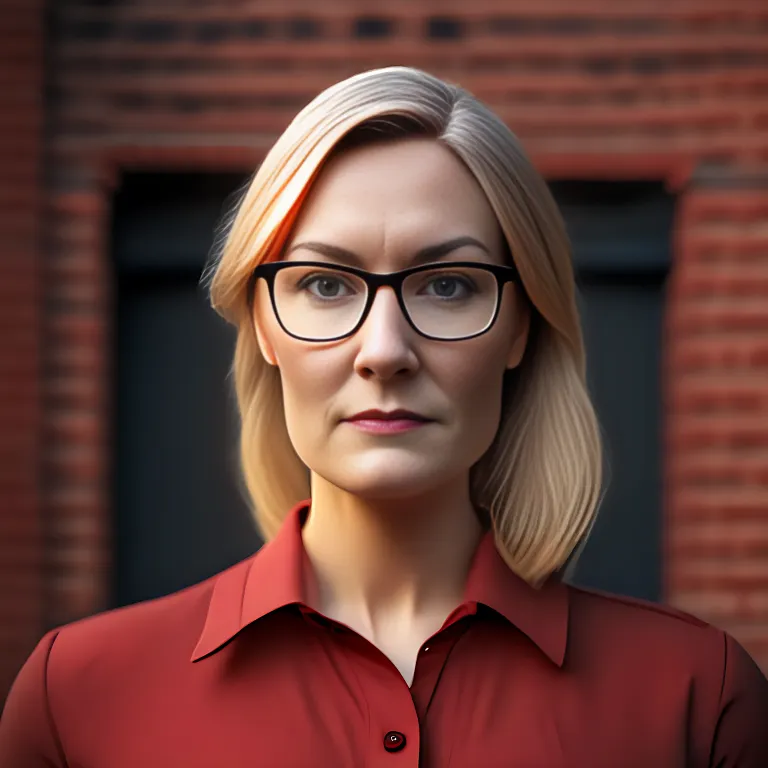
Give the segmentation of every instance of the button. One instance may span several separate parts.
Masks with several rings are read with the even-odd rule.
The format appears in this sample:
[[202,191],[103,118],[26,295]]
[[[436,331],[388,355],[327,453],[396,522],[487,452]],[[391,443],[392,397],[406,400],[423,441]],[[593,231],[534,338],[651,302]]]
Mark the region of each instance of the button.
[[384,738],[384,747],[389,752],[397,752],[404,748],[407,739],[403,733],[395,731],[389,731]]

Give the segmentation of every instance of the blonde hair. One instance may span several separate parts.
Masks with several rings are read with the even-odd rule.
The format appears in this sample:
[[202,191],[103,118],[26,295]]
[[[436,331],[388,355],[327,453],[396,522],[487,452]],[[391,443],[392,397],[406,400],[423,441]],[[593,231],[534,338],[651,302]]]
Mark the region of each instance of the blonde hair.
[[298,114],[268,153],[227,226],[221,250],[208,273],[212,307],[238,329],[233,372],[242,425],[240,444],[241,471],[258,525],[266,539],[273,537],[291,506],[310,496],[309,471],[294,451],[286,428],[279,371],[264,361],[254,334],[246,287],[255,265],[278,258],[305,196],[327,158],[351,141],[365,142],[388,136],[428,136],[451,148],[480,183],[500,223],[532,309],[532,329],[522,364],[505,378],[500,426],[491,447],[471,471],[472,501],[489,512],[497,548],[513,571],[535,585],[574,560],[596,517],[602,486],[601,432],[585,384],[585,353],[576,301],[570,247],[561,216],[544,180],[531,165],[515,136],[497,116],[465,90],[412,68],[391,67],[358,74],[325,90]]

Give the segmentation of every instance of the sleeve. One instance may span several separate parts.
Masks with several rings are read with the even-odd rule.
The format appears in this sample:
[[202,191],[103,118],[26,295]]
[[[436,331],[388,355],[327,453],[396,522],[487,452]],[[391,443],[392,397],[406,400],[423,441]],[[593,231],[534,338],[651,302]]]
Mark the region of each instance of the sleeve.
[[51,631],[43,637],[18,674],[7,698],[0,722],[0,768],[66,768],[66,762],[49,708],[47,689],[47,670],[50,653],[57,636],[57,631]]
[[768,764],[768,681],[746,651],[728,633],[723,633],[725,648],[721,690],[710,760],[710,768],[766,768]]

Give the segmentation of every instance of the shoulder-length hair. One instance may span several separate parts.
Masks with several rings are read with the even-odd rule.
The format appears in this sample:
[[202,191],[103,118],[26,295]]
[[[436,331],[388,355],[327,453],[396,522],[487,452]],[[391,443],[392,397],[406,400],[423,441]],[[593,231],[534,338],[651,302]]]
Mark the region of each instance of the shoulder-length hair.
[[278,259],[303,201],[327,158],[345,146],[394,137],[430,137],[451,149],[479,182],[498,218],[531,308],[531,332],[521,365],[505,375],[501,422],[491,447],[470,470],[472,502],[488,511],[497,548],[511,569],[532,584],[538,584],[567,563],[572,565],[594,522],[601,494],[602,468],[600,431],[585,383],[585,353],[576,301],[570,246],[560,214],[546,184],[526,156],[516,137],[497,115],[463,89],[414,68],[392,67],[357,74],[325,90],[300,112],[270,150],[226,226],[219,251],[208,272],[212,307],[238,329],[233,374],[241,420],[240,461],[243,479],[258,526],[266,539],[273,537],[291,506],[310,496],[309,470],[295,453],[286,428],[279,371],[263,359],[255,336],[247,286],[255,265]]

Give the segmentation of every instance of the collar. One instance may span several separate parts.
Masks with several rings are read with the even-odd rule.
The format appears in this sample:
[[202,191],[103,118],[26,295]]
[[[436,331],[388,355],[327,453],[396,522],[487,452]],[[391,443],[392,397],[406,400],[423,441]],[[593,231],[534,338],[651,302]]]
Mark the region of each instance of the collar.
[[[267,543],[253,556],[219,575],[215,581],[204,626],[192,656],[193,663],[217,651],[247,626],[267,615],[288,605],[305,605],[303,573],[308,564],[300,532],[310,510],[310,500],[305,500],[292,508],[274,539]],[[566,651],[568,621],[568,589],[555,574],[538,589],[531,586],[508,567],[496,548],[492,532],[488,532],[478,545],[467,579],[463,604],[482,604],[498,613],[527,636],[558,666],[562,666]]]

